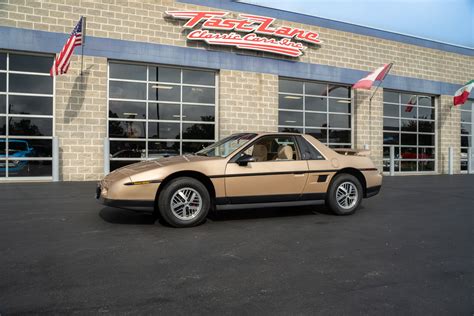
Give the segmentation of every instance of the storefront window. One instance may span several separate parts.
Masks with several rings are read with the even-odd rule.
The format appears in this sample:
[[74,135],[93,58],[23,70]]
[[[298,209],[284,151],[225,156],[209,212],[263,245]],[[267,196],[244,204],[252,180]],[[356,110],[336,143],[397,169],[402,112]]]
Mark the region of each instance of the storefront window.
[[395,145],[395,172],[435,172],[436,145],[435,98],[432,96],[384,90],[383,99],[383,168],[387,173],[390,169],[390,145]]
[[468,167],[468,148],[473,146],[474,122],[474,99],[468,99],[466,103],[460,107],[461,115],[461,155],[460,153],[461,161],[461,171],[466,171],[467,173]]
[[352,110],[350,92],[350,87],[341,85],[321,83],[288,79],[279,79],[279,131],[286,132],[295,132],[311,134],[322,142],[332,147],[352,147]]
[[50,76],[49,71],[53,61],[53,57],[49,56],[32,55],[12,53],[0,53],[0,178],[11,178],[52,177],[52,147],[53,125],[53,89],[54,79]]
[[109,112],[108,133],[110,140],[110,166],[111,170],[139,161],[183,154],[193,153],[212,143],[216,140],[216,126],[215,122],[216,110],[216,73],[211,71],[147,65],[129,64],[114,62],[109,64]]

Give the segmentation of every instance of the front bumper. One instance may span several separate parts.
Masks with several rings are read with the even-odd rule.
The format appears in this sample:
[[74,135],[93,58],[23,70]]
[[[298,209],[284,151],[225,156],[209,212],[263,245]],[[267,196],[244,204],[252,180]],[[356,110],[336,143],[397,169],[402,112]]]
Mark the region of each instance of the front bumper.
[[108,190],[102,188],[100,181],[96,187],[95,196],[96,199],[100,204],[111,207],[127,209],[141,211],[149,211],[154,209],[154,200],[129,200],[115,199],[111,199],[107,197]]

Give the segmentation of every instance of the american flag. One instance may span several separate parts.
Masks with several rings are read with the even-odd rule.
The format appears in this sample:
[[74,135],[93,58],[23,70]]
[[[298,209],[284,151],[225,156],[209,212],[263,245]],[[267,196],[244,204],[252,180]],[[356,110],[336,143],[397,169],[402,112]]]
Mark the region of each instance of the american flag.
[[68,69],[70,65],[70,61],[75,47],[83,45],[83,17],[81,17],[79,21],[73,30],[71,35],[59,54],[56,57],[53,65],[50,70],[50,75],[55,76],[67,73]]

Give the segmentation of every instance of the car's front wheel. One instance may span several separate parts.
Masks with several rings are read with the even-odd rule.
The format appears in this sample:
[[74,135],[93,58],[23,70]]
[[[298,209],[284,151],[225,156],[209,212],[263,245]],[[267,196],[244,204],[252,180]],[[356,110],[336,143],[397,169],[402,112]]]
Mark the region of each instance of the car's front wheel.
[[334,213],[338,215],[349,215],[355,212],[361,203],[363,195],[363,189],[359,180],[355,177],[349,174],[340,174],[335,176],[330,185],[326,198],[326,206]]
[[165,188],[161,192],[158,198],[158,208],[160,216],[170,225],[176,227],[189,227],[198,225],[205,221],[207,215],[210,207],[210,196],[208,191],[204,184],[197,180],[189,177],[180,177],[173,180],[166,184]]

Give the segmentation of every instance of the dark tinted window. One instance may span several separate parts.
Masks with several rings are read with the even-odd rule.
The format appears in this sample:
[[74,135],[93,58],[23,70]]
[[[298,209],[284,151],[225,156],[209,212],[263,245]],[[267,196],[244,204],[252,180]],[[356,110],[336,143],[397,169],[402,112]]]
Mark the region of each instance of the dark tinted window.
[[54,61],[53,57],[40,56],[36,56],[16,54],[10,54],[9,69],[13,71],[36,72],[45,73],[49,73]]
[[53,94],[53,78],[49,76],[32,75],[16,74],[9,73],[9,88],[10,92],[28,93],[45,94]]
[[40,136],[52,136],[52,118],[37,118],[11,117],[9,120],[9,131],[10,135]]
[[122,121],[109,121],[109,137],[114,138],[146,138],[146,122]]
[[282,109],[299,110],[303,110],[303,96],[287,95],[280,94],[279,97],[279,108]]
[[149,87],[149,100],[168,101],[176,102],[180,102],[180,86],[176,85],[169,85],[163,84],[159,83],[161,84],[150,84]]
[[183,102],[203,103],[207,103],[210,104],[215,103],[215,88],[195,87],[183,86]]
[[146,66],[138,65],[124,64],[116,63],[118,64],[111,63],[109,68],[110,74],[109,73],[110,78],[122,79],[137,80],[141,80],[146,81]]
[[183,105],[183,120],[186,121],[204,121],[211,122],[215,121],[215,108],[212,106],[187,105],[186,105]]
[[183,139],[202,139],[211,140],[215,138],[215,125],[213,124],[201,124],[183,123]]
[[109,101],[109,118],[119,118],[140,119],[146,119],[146,102],[116,101]]
[[5,92],[6,90],[6,74],[4,73],[0,73],[0,92]]
[[294,93],[302,94],[303,92],[303,82],[299,81],[281,79],[279,81],[279,91],[281,92]]
[[178,104],[156,103],[149,103],[149,119],[154,120],[180,120],[180,105]]
[[109,92],[111,98],[128,99],[145,100],[146,98],[146,83],[127,82],[109,81]]
[[148,136],[149,138],[172,139],[179,139],[180,137],[180,125],[179,123],[157,122],[149,122],[148,125]]
[[196,70],[188,70],[184,69],[183,72],[183,83],[186,84],[207,85],[211,85],[211,86],[215,85],[215,73],[211,72],[202,71]]
[[6,70],[6,54],[4,53],[0,53],[0,69],[2,70]]
[[181,81],[181,70],[177,68],[159,67],[149,67],[149,81],[169,82],[170,83],[180,83]]
[[52,115],[53,103],[53,98],[49,97],[29,96],[25,96],[9,95],[9,113],[12,114],[48,115]]

